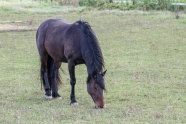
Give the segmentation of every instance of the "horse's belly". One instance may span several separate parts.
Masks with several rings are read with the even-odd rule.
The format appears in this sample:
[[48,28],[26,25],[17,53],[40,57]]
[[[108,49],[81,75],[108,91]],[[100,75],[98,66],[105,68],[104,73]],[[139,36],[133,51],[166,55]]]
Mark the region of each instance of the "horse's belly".
[[65,57],[61,57],[63,58],[60,58],[61,63],[62,62],[67,63],[67,59]]
[[77,59],[74,61],[75,65],[82,64],[84,64],[86,62],[82,59]]

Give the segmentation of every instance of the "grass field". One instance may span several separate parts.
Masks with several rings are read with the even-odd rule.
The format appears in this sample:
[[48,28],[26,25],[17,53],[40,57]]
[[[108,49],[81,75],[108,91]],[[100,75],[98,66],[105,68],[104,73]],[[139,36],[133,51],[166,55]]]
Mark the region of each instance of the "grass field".
[[[123,12],[115,10],[111,11],[100,11],[94,10],[82,12],[83,8],[79,8],[52,6],[31,1],[29,2],[20,1],[14,2],[0,1],[0,8],[0,71],[0,124],[60,124],[64,123],[69,124],[152,124],[186,124],[186,29],[186,17],[185,13],[180,13],[180,19],[175,19],[174,13],[158,11],[160,12],[127,11]],[[35,42],[35,37],[36,29],[40,23],[49,18],[63,18],[72,23],[78,19],[82,19],[86,20],[90,23],[98,38],[102,49],[105,60],[105,66],[108,71],[105,78],[107,93],[105,93],[105,98],[106,108],[102,109],[94,109],[94,105],[92,100],[86,90],[86,79],[87,75],[85,65],[76,66],[76,76],[77,80],[76,89],[76,94],[79,105],[74,107],[70,106],[70,92],[69,75],[67,69],[67,64],[62,65],[64,72],[61,72],[63,84],[59,90],[59,92],[63,98],[62,100],[56,100],[46,101],[44,98],[44,91],[40,91],[39,68],[39,58]],[[9,25],[10,30],[3,30],[3,25]],[[12,27],[19,27],[18,30],[11,30]],[[22,28],[23,26],[28,28]]]

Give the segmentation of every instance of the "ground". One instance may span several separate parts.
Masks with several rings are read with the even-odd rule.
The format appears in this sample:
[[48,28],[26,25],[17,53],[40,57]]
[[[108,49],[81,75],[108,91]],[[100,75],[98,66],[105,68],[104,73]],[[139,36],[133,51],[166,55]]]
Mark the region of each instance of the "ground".
[[[165,11],[141,11],[95,10],[93,9],[88,11],[81,8],[64,7],[47,5],[41,5],[35,1],[23,4],[18,0],[19,4],[13,3],[14,7],[9,3],[0,8],[0,22],[1,26],[0,37],[0,83],[0,123],[6,124],[59,124],[63,123],[84,124],[147,124],[186,124],[186,57],[185,58],[186,50],[186,16],[184,12],[179,13],[180,18],[176,19],[174,13]],[[62,100],[57,100],[45,101],[44,90],[40,90],[39,67],[40,67],[39,58],[35,38],[37,28],[42,22],[49,18],[63,18],[72,23],[79,19],[83,19],[89,22],[95,32],[100,44],[104,56],[107,73],[105,77],[105,81],[107,92],[104,93],[106,108],[102,109],[95,109],[93,101],[86,91],[86,82],[87,74],[85,65],[76,66],[76,77],[77,81],[76,88],[76,94],[79,105],[74,107],[70,106],[70,84],[67,64],[62,63],[62,69],[61,73],[63,84],[59,90]]]
[[31,29],[31,27],[25,26],[20,26],[8,24],[0,24],[0,31],[4,31],[13,30],[26,30]]

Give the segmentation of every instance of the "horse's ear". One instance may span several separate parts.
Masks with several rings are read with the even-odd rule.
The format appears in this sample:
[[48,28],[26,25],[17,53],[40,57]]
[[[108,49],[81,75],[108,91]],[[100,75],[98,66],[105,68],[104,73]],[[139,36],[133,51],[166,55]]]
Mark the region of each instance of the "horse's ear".
[[107,70],[106,70],[100,75],[104,76],[106,74]]

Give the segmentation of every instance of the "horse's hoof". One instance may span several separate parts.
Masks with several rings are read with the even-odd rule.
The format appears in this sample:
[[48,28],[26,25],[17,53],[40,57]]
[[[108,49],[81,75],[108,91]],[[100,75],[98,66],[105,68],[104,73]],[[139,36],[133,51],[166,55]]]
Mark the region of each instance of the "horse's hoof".
[[76,102],[69,104],[72,106],[77,106],[79,104]]
[[45,95],[46,100],[51,100],[52,98],[52,96],[49,96]]

